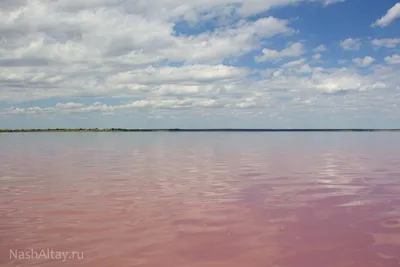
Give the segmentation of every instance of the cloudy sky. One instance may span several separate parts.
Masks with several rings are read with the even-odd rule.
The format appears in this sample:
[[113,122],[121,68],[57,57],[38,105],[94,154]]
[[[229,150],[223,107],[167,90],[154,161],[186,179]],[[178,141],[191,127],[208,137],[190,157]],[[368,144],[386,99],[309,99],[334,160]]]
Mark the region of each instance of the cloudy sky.
[[0,0],[0,128],[105,127],[146,128],[227,128],[231,127],[276,128],[353,127],[400,128],[400,3],[394,0],[106,0]]

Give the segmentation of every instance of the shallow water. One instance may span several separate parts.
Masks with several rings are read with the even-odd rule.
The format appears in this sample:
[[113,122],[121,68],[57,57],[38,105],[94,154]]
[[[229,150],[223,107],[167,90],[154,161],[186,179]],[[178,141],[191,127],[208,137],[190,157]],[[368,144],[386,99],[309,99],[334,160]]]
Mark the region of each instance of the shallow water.
[[[400,266],[400,135],[396,133],[27,133],[27,134],[0,134],[0,266],[72,266],[215,267],[385,267]],[[38,257],[42,250],[55,252],[78,252],[63,259],[43,254]],[[13,253],[22,253],[18,258]]]

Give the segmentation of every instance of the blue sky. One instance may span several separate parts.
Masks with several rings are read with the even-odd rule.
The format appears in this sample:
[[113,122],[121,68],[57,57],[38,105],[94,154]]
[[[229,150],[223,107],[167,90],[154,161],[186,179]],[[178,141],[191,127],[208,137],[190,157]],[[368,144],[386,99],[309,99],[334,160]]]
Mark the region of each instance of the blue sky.
[[242,128],[341,128],[345,127],[400,128],[400,2],[388,0],[206,0],[193,1],[175,0],[122,1],[116,0],[66,1],[30,0],[7,0],[0,3],[0,91],[0,128],[107,127],[140,128]]

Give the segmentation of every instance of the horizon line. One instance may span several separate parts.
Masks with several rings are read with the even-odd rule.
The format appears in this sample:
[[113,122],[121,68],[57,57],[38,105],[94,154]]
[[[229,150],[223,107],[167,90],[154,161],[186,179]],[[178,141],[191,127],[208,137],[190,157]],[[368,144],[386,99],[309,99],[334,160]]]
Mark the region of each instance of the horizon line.
[[20,129],[0,129],[0,132],[69,132],[67,131],[74,132],[158,132],[162,131],[173,132],[228,132],[249,132],[253,131],[264,132],[272,132],[305,131],[327,131],[325,132],[334,131],[356,131],[360,132],[379,131],[400,131],[400,129],[392,128],[393,129],[387,128],[386,129],[380,128],[24,128]]

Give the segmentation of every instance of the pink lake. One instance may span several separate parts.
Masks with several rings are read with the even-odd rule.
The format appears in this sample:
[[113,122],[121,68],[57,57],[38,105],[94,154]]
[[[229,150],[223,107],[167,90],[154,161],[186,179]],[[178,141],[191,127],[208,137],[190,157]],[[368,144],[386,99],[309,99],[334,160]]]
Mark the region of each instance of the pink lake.
[[[400,135],[396,133],[36,133],[18,134],[0,134],[0,266],[69,266],[102,267],[111,266],[176,267],[400,267]],[[42,250],[54,252],[53,256],[39,255]],[[54,257],[67,252],[65,259]]]

